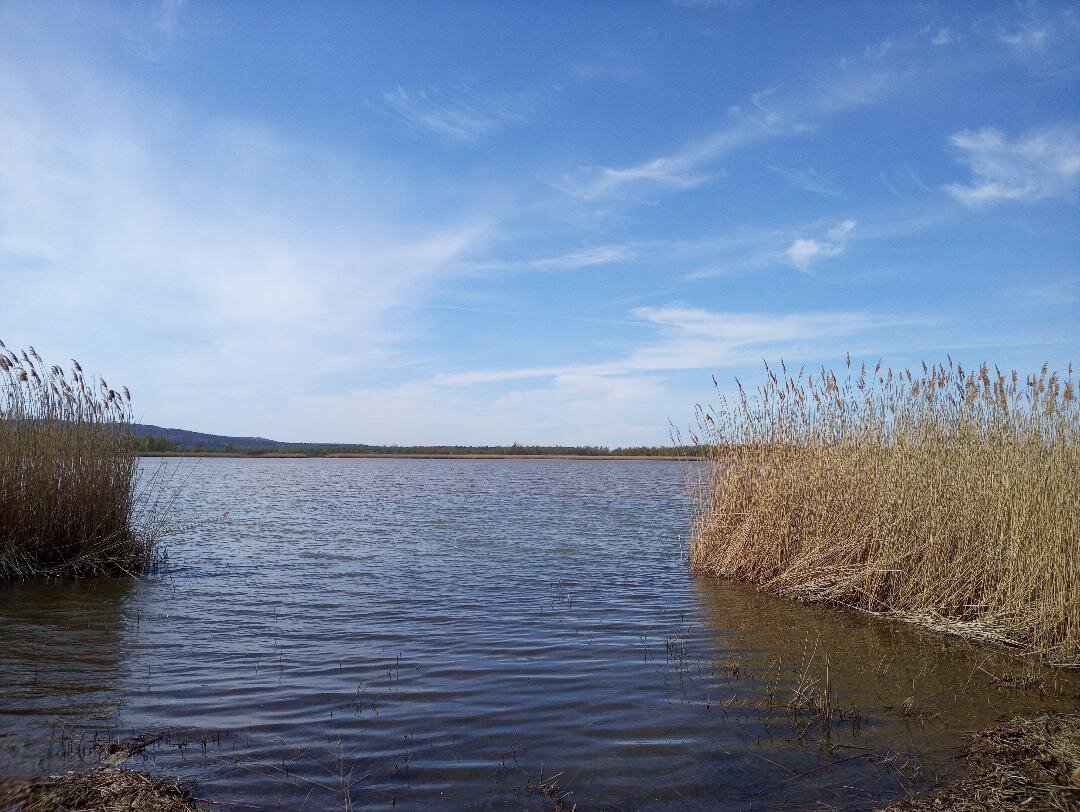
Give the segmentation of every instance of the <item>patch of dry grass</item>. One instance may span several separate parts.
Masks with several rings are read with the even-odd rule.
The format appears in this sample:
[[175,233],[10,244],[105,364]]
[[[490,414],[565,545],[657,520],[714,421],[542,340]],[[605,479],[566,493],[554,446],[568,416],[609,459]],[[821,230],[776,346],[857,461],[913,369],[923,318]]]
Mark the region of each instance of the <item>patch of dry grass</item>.
[[709,444],[713,453],[689,558],[694,570],[719,576],[740,578],[788,596],[843,604],[979,639],[1018,646],[1056,664],[1080,666],[1080,415],[1070,366],[1065,377],[1044,368],[1025,378],[984,366],[970,372],[951,362],[914,372],[853,365],[838,373],[824,368],[813,374],[766,368],[766,383],[750,393],[739,384],[737,396],[699,413],[699,430],[692,441]]
[[104,380],[89,378],[75,360],[69,370],[45,364],[33,348],[17,353],[0,344],[0,580],[41,576],[71,576],[133,572],[147,567],[153,553],[155,502],[161,489],[144,489],[142,496],[137,492],[138,458],[131,431],[130,395],[126,388],[116,392]]
[[972,734],[963,757],[969,772],[967,777],[948,786],[935,794],[907,799],[889,807],[886,812],[929,812],[933,810],[952,810],[956,812],[997,812],[1005,810],[1080,810],[1080,712],[1065,714],[1044,713],[1030,718],[1016,717],[998,726]]
[[122,770],[96,770],[92,772],[28,781],[0,781],[0,806],[12,812],[64,812],[78,810],[124,810],[130,812],[198,812],[199,807],[195,806],[189,791],[175,782],[151,777],[141,773]]

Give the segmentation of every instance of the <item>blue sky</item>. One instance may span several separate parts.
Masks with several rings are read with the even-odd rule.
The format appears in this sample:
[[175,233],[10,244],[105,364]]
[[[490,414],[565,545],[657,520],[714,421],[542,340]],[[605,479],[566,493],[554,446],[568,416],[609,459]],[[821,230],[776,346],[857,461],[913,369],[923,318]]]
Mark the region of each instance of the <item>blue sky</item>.
[[711,380],[754,379],[762,359],[834,364],[845,354],[902,365],[953,357],[1025,368],[1080,360],[1080,3],[701,2],[388,3],[26,3],[0,0],[0,338],[15,346],[34,345],[49,361],[71,358],[133,391],[140,420],[164,425],[292,440],[419,443],[660,443],[713,393]]

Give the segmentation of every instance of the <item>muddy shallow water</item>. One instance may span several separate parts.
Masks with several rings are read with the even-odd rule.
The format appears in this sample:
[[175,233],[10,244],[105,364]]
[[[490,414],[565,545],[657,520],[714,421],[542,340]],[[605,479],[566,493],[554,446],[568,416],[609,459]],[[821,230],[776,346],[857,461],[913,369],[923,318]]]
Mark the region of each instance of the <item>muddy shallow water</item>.
[[[1076,703],[1076,686],[1037,672],[989,650],[847,612],[808,607],[688,574],[685,556],[690,512],[687,463],[635,461],[201,459],[172,462],[174,482],[184,481],[175,515],[198,524],[168,542],[172,562],[165,575],[142,580],[0,587],[0,771],[23,776],[95,762],[95,742],[137,733],[156,740],[126,765],[197,782],[197,793],[221,808],[342,809],[346,802],[372,808],[551,808],[558,792],[581,808],[867,808],[928,786],[949,770],[961,735],[1011,712]],[[832,711],[827,725],[808,707],[827,685]],[[1028,687],[1005,691],[994,678],[1019,677]]]

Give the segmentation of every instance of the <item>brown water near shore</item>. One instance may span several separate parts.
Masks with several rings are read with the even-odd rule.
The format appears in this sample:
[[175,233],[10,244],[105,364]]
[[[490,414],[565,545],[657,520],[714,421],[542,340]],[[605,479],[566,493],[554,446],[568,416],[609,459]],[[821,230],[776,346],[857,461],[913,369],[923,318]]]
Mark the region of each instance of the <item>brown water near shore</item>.
[[874,808],[954,774],[962,735],[1011,713],[1080,706],[1076,676],[1037,668],[1000,652],[842,610],[803,605],[689,574],[685,558],[690,509],[685,486],[691,464],[674,462],[493,460],[489,466],[445,459],[188,459],[170,461],[186,484],[177,511],[202,523],[171,542],[172,569],[162,578],[0,586],[0,771],[25,776],[95,764],[108,740],[142,734],[148,746],[128,766],[197,783],[196,793],[226,808],[340,808],[346,788],[354,804],[381,808],[480,807],[551,808],[550,779],[580,808]]

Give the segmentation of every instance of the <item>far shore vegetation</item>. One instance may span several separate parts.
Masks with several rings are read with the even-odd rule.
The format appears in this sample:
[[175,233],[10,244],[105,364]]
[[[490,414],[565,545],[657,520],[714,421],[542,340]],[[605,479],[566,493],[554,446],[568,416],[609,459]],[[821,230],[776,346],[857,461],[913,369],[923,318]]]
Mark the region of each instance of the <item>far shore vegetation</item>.
[[715,576],[739,578],[787,596],[848,606],[978,639],[1005,644],[1056,665],[1080,667],[1080,417],[1071,365],[1063,376],[1045,366],[1026,377],[983,365],[970,371],[953,362],[912,371],[852,364],[849,356],[846,369],[813,371],[765,368],[764,384],[749,392],[739,383],[737,395],[699,413],[695,442],[708,443],[715,451],[701,493],[700,510],[690,553],[692,569]]
[[88,377],[74,360],[69,370],[46,364],[32,347],[17,354],[0,343],[0,581],[41,576],[60,577],[143,572],[154,562],[158,487],[138,489],[139,461],[131,431],[130,392],[110,388],[105,380]]
[[238,448],[227,444],[220,447],[195,446],[184,447],[154,438],[138,442],[140,456],[218,456],[241,457],[321,457],[440,458],[505,458],[604,459],[657,459],[661,460],[698,459],[704,455],[665,447],[651,448],[626,448],[543,446],[369,446],[335,445],[291,446],[260,448]]
[[545,457],[568,458],[693,458],[703,456],[707,448],[660,446],[612,447],[602,446],[527,445],[516,443],[509,445],[388,445],[341,443],[290,443],[255,437],[231,437],[139,424],[134,424],[138,452],[143,456],[164,455],[204,455],[321,457],[348,456],[409,457]]

